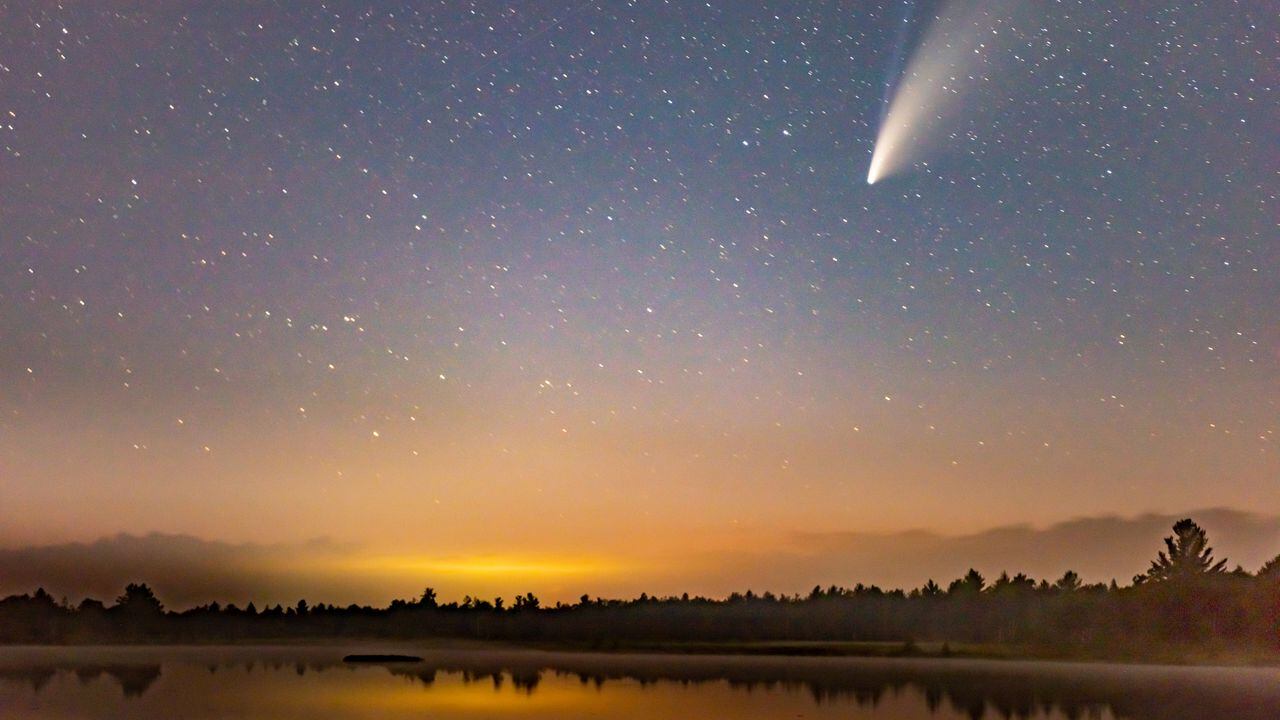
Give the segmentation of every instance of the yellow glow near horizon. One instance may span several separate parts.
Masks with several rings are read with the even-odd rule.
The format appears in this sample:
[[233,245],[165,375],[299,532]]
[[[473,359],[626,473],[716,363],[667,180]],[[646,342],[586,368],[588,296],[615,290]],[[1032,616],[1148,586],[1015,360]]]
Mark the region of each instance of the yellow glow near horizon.
[[359,569],[380,573],[475,577],[546,578],[608,574],[618,569],[616,564],[602,559],[580,558],[541,558],[498,556],[476,556],[453,558],[437,558],[418,556],[382,556],[353,562]]

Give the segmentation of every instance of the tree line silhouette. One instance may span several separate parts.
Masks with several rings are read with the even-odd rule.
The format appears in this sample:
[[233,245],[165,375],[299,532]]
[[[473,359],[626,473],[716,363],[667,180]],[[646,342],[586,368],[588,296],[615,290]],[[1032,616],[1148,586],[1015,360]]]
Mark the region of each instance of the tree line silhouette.
[[698,643],[744,643],[738,651],[822,653],[831,646],[795,644],[811,641],[900,642],[902,655],[920,652],[918,642],[944,643],[942,652],[972,644],[1021,646],[1047,654],[1149,657],[1171,654],[1280,653],[1280,555],[1254,574],[1214,558],[1205,531],[1188,518],[1178,522],[1148,570],[1128,584],[1086,584],[1071,570],[1054,582],[1004,573],[992,583],[974,569],[943,587],[932,581],[910,592],[863,585],[816,587],[806,595],[735,593],[726,598],[641,596],[628,600],[581,597],[578,602],[544,606],[533,593],[517,596],[509,606],[502,598],[441,602],[431,587],[414,600],[394,600],[386,608],[310,604],[302,599],[293,607],[210,603],[180,612],[166,610],[147,584],[129,584],[111,606],[91,598],[73,606],[41,590],[0,600],[0,643],[224,642],[300,638],[459,638],[564,643],[596,648],[639,647],[675,643],[696,652]]

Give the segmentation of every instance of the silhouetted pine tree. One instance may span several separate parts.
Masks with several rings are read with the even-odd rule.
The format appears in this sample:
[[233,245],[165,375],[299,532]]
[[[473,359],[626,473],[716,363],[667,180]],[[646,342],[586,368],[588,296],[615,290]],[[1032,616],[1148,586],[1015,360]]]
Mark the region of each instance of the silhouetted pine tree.
[[1194,578],[1208,574],[1219,574],[1225,572],[1226,560],[1215,562],[1204,530],[1190,519],[1182,519],[1173,526],[1174,535],[1165,538],[1167,552],[1161,551],[1146,575],[1148,580],[1159,581]]

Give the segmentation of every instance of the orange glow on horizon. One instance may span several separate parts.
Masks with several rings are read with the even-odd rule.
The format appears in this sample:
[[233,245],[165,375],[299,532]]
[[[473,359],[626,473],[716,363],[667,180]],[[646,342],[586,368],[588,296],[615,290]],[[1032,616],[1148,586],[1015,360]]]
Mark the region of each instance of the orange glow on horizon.
[[598,558],[566,558],[503,556],[491,555],[442,558],[413,555],[392,555],[348,560],[346,564],[353,570],[384,574],[421,576],[425,575],[480,578],[548,578],[578,576],[598,576],[612,574],[622,568],[617,562]]

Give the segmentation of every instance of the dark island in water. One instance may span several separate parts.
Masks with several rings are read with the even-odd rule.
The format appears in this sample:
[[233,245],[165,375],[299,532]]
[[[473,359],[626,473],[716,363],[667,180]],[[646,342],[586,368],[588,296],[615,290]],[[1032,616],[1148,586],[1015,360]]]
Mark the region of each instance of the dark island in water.
[[370,663],[375,664],[398,663],[418,663],[423,661],[423,657],[414,655],[396,654],[349,654],[343,657],[343,663]]
[[[150,586],[131,583],[112,606],[89,598],[76,605],[60,602],[43,590],[0,599],[0,644],[200,644],[349,639],[456,639],[498,641],[578,649],[791,655],[1018,656],[1172,662],[1275,662],[1280,660],[1280,557],[1253,573],[1214,559],[1205,531],[1189,519],[1178,522],[1148,570],[1128,584],[1085,584],[1069,570],[1054,582],[1004,573],[992,583],[974,570],[944,587],[932,581],[910,592],[867,586],[815,588],[805,595],[737,593],[723,599],[683,596],[612,600],[582,596],[577,603],[546,606],[531,592],[511,602],[471,598],[442,604],[430,587],[415,600],[395,600],[385,608],[299,603],[262,609],[215,602],[181,611],[166,610]],[[349,656],[348,662],[404,662],[414,658],[394,656]]]

